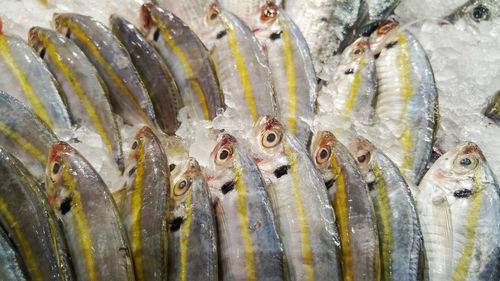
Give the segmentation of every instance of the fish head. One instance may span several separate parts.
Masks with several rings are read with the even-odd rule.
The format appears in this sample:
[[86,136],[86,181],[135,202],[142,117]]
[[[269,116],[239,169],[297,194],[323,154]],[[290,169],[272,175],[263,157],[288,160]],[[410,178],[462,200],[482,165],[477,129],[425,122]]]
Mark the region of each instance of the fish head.
[[471,23],[476,24],[487,21],[490,21],[497,18],[500,13],[500,6],[497,0],[476,0],[472,1],[469,1],[459,7],[450,14],[444,18],[444,23],[450,23],[454,24],[461,19],[465,19]]
[[371,164],[374,152],[376,151],[376,147],[372,143],[366,139],[362,137],[357,137],[348,145],[348,149],[354,158],[357,164],[358,165],[363,176],[368,183],[374,180],[372,169],[372,164]]
[[208,169],[206,171],[207,182],[211,190],[211,193],[217,197],[221,197],[228,192],[224,190],[224,186],[227,186],[234,182],[234,177],[235,171],[234,160],[236,157],[236,150],[237,140],[231,135],[227,134],[223,134],[220,140],[210,154],[210,160]]
[[263,46],[266,46],[272,43],[281,38],[282,31],[282,27],[280,24],[280,8],[276,4],[271,1],[266,1],[255,13],[252,17],[250,25],[253,32]]
[[156,20],[157,20],[161,9],[157,7],[151,3],[146,3],[141,6],[141,26],[146,38],[149,40],[160,37],[159,36],[160,31]]
[[400,33],[400,26],[398,22],[392,21],[386,21],[379,26],[371,35],[369,41],[372,52],[376,58],[377,58],[380,53],[384,47],[396,40],[397,40],[396,36]]
[[43,58],[45,54],[45,47],[46,49],[44,37],[45,38],[47,38],[48,37],[42,33],[44,33],[44,29],[40,27],[34,26],[35,27],[31,27],[28,33],[28,42],[29,44],[35,51],[37,53]]
[[228,40],[228,34],[230,30],[235,28],[234,23],[230,17],[229,13],[222,8],[218,3],[212,3],[206,7],[202,18],[203,20],[201,24],[198,34],[206,46],[208,50],[212,53],[216,45],[217,40]]
[[171,190],[171,198],[177,202],[181,201],[185,201],[188,193],[191,189],[193,182],[198,181],[204,176],[199,165],[197,161],[194,158],[190,157],[178,165],[171,171],[171,186],[173,187]]
[[118,30],[123,29],[133,30],[135,27],[128,21],[124,18],[116,14],[111,14],[109,18],[109,21],[111,26],[113,30],[116,29]]
[[354,42],[345,49],[341,55],[341,59],[336,69],[334,76],[334,81],[337,81],[337,85],[342,79],[345,79],[346,75],[351,75],[355,73],[360,69],[361,65],[361,61],[363,57],[365,57],[367,52],[371,52],[370,47],[369,41],[367,37],[360,37]]
[[56,30],[60,33],[65,35],[66,37],[70,38],[71,33],[70,28],[71,23],[73,14],[67,13],[54,13],[53,16],[53,22],[52,20],[53,28]]
[[335,136],[331,132],[325,131],[320,131],[314,135],[311,145],[310,151],[311,157],[315,165],[320,172],[324,181],[327,182],[331,180],[336,176],[332,172],[332,156],[335,151],[335,148],[339,143]]

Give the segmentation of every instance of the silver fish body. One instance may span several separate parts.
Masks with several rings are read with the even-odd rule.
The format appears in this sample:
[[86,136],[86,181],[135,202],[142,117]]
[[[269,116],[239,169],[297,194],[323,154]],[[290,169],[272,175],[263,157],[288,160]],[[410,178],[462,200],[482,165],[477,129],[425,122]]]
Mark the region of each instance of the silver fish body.
[[30,280],[74,280],[67,248],[63,234],[53,213],[42,189],[30,175],[25,173],[26,169],[20,166],[18,161],[13,159],[2,147],[0,153],[0,167],[2,182],[0,193],[0,223],[2,227],[8,234],[10,239],[15,246],[23,260]]
[[207,183],[198,163],[194,158],[189,158],[179,165],[177,165],[171,173],[172,182],[171,199],[171,210],[169,216],[169,280],[201,280],[214,281],[218,280],[217,235],[217,230],[214,211],[210,200],[210,196]]
[[15,248],[15,246],[10,242],[7,234],[4,230],[0,228],[0,278],[3,280],[21,280],[23,281],[28,279],[25,267],[21,257]]
[[44,167],[46,163],[51,143],[57,141],[57,138],[51,130],[46,127],[45,123],[32,113],[20,102],[14,98],[3,92],[0,92],[0,144],[4,147],[12,154],[22,161],[29,171],[39,180],[44,179]]
[[316,166],[321,173],[327,189],[330,201],[335,211],[337,227],[339,232],[341,246],[342,280],[380,280],[380,268],[379,239],[376,224],[376,219],[368,189],[356,162],[345,146],[338,141],[331,132],[321,131],[314,136],[311,148],[311,156]]
[[73,148],[65,142],[56,142],[51,147],[46,172],[46,189],[50,204],[56,215],[61,220],[66,236],[71,257],[77,280],[135,280],[131,249],[128,241],[126,232],[121,222],[117,208],[111,194],[101,178],[90,164]]
[[45,64],[29,46],[25,41],[16,36],[11,36],[0,34],[0,70],[2,74],[0,81],[0,88],[25,104],[31,111],[39,116],[51,130],[58,129],[70,129],[72,125],[70,115],[67,110],[65,101],[62,97],[60,92],[59,85]]
[[30,28],[29,43],[44,60],[62,87],[70,111],[76,124],[88,128],[96,133],[100,136],[104,146],[116,163],[120,171],[123,171],[123,156],[121,144],[121,136],[108,98],[107,89],[102,81],[98,72],[84,54],[73,41],[58,32],[38,27]]
[[459,145],[436,160],[420,183],[415,197],[425,242],[426,254],[428,262],[429,280],[498,280],[500,276],[500,223],[498,218],[500,214],[500,189],[497,181],[480,149],[474,143],[466,142]]
[[397,167],[391,160],[364,138],[358,137],[348,146],[351,152],[359,166],[368,187],[376,215],[376,220],[378,231],[381,259],[381,280],[422,280],[424,273],[424,247],[422,234],[413,198],[408,185]]
[[98,21],[91,17],[78,14],[65,13],[61,14],[56,13],[53,17],[54,25],[58,32],[73,40],[93,64],[98,71],[106,85],[109,91],[109,95],[114,112],[118,114],[123,118],[125,122],[132,124],[148,124],[156,126],[154,109],[147,91],[128,54],[124,47],[108,28]]
[[303,145],[274,118],[267,116],[259,119],[254,126],[252,138],[248,149],[254,158],[267,183],[266,189],[272,202],[287,260],[290,280],[341,280],[340,263],[340,257],[337,253],[340,244],[335,223],[335,214],[328,200],[325,184],[319,172],[314,165]]
[[207,173],[208,182],[217,220],[220,250],[222,280],[285,280],[285,264],[284,255],[270,201],[265,189],[263,180],[253,159],[243,150],[232,136],[224,135],[212,152],[211,159]]
[[159,125],[162,130],[170,135],[174,135],[179,125],[177,119],[178,110],[182,107],[182,101],[177,86],[171,73],[158,52],[148,42],[138,29],[133,26],[128,20],[116,15],[112,15],[110,19],[112,30],[115,35],[125,47],[133,62],[147,89],[155,110],[155,115]]

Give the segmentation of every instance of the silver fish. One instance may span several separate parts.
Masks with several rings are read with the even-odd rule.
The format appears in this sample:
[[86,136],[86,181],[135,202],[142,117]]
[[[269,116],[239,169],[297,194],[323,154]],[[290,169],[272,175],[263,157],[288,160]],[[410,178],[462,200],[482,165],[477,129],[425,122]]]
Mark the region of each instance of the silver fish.
[[259,119],[254,126],[253,132],[248,149],[255,160],[267,184],[266,189],[272,202],[287,260],[290,280],[341,280],[339,248],[340,244],[335,223],[335,214],[329,202],[325,184],[319,172],[310,158],[304,146],[275,118],[266,116]]
[[113,34],[112,32],[101,23],[91,17],[78,14],[64,13],[59,14],[55,13],[53,17],[54,26],[56,30],[74,41],[94,65],[100,74],[108,89],[114,112],[120,115],[124,120],[130,124],[149,124],[157,128],[156,124],[154,109],[147,91],[132,62],[125,48]]
[[0,33],[0,70],[2,74],[0,81],[0,88],[25,104],[29,109],[40,117],[49,129],[70,129],[72,125],[69,113],[66,107],[66,102],[63,98],[60,92],[59,85],[43,61],[24,40],[16,36],[9,36]]
[[100,77],[98,72],[84,54],[73,41],[67,38],[58,32],[38,27],[32,27],[29,33],[29,43],[44,60],[49,68],[60,83],[67,101],[70,110],[74,119],[76,125],[86,127],[95,132],[101,137],[105,147],[115,161],[120,171],[123,171],[123,157],[121,143],[121,137],[108,97],[107,89]]
[[496,0],[469,0],[455,10],[444,18],[446,22],[453,23],[457,22],[459,19],[464,18],[470,22],[475,23],[479,23],[485,21],[490,21],[493,19],[498,19],[500,15],[500,3]]
[[376,216],[381,256],[381,280],[421,280],[424,273],[424,254],[423,239],[413,198],[408,185],[397,167],[391,160],[364,138],[358,137],[349,145],[349,149],[358,164],[369,189]]
[[218,228],[220,257],[222,280],[284,280],[286,276],[283,249],[280,240],[270,201],[265,189],[263,180],[256,164],[231,135],[225,134],[211,153],[210,162],[206,175],[216,215]]
[[25,267],[22,259],[7,235],[1,227],[0,229],[0,278],[3,280],[19,280],[23,281],[28,279]]
[[214,281],[218,280],[217,237],[217,230],[214,211],[211,202],[207,183],[198,163],[194,158],[189,158],[171,170],[172,188],[170,194],[171,210],[169,216],[169,280],[201,280]]
[[420,220],[425,241],[426,255],[428,260],[429,280],[500,280],[500,188],[496,179],[479,147],[475,143],[465,142],[444,154],[433,164],[422,180],[415,195]]

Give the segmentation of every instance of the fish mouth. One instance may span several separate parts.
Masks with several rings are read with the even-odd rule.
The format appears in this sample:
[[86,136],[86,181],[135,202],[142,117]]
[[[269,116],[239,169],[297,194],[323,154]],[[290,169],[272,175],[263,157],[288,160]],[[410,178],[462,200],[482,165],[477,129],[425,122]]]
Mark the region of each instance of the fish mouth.
[[277,179],[278,178],[279,178],[283,176],[284,175],[288,174],[288,169],[291,167],[288,165],[283,165],[278,168],[273,172]]

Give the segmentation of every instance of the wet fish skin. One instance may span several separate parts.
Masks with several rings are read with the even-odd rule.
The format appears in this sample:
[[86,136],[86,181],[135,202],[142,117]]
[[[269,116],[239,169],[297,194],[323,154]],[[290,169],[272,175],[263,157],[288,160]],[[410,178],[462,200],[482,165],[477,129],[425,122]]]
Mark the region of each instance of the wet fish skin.
[[500,126],[500,91],[497,91],[497,92],[492,98],[489,102],[484,112],[484,115],[493,121],[498,125]]
[[101,23],[91,17],[78,14],[66,13],[54,13],[53,18],[53,22],[56,30],[74,41],[98,70],[109,91],[109,96],[112,103],[113,110],[123,118],[126,123],[133,124],[149,124],[156,128],[156,125],[154,109],[146,89],[125,48],[113,34],[112,32]]
[[340,244],[337,231],[334,212],[329,202],[325,184],[304,146],[276,119],[269,116],[260,118],[254,125],[252,136],[248,145],[248,150],[254,158],[266,182],[266,189],[272,202],[287,260],[290,280],[307,280],[318,279],[341,280],[340,265],[340,257],[337,253]]
[[168,203],[170,190],[169,167],[167,157],[164,152],[160,141],[149,127],[145,126],[138,131],[131,145],[131,150],[129,156],[130,163],[125,171],[128,178],[125,194],[118,204],[118,208],[122,222],[127,232],[131,246],[135,269],[136,280],[167,280],[167,245],[166,240],[167,234]]
[[222,276],[222,280],[285,280],[285,270],[284,255],[270,201],[265,189],[263,180],[254,161],[242,148],[231,135],[224,134],[211,153],[209,166],[206,175],[213,204],[215,208],[218,229]]
[[178,91],[177,86],[172,75],[160,56],[154,48],[148,42],[138,29],[133,26],[129,21],[117,15],[111,15],[110,20],[112,30],[115,35],[125,47],[145,85],[155,109],[155,114],[158,123],[163,131],[170,135],[174,135],[179,125],[177,118],[178,111],[182,106],[182,102],[179,98],[180,94]]
[[214,281],[218,280],[217,233],[214,210],[210,201],[210,195],[205,177],[197,161],[193,158],[189,158],[177,166],[171,171],[172,187],[170,194],[171,201],[169,217],[169,280],[201,280]]
[[12,157],[4,148],[0,148],[0,167],[2,182],[0,193],[0,223],[21,256],[30,280],[74,280],[70,261],[64,236],[41,188],[26,171],[25,167],[19,166],[20,162]]
[[70,110],[77,125],[86,127],[94,131],[100,135],[105,147],[112,156],[119,170],[123,172],[123,156],[121,144],[121,136],[108,97],[107,89],[97,71],[85,55],[74,42],[58,32],[39,27],[31,27],[29,34],[29,45],[40,55],[61,85]]
[[64,100],[60,91],[59,85],[43,61],[30,47],[25,41],[16,36],[0,34],[0,70],[2,74],[0,81],[0,88],[25,104],[29,109],[40,117],[51,130],[58,129],[71,129],[72,125],[72,121],[66,107],[66,101]]
[[112,279],[127,280],[135,280],[132,258],[132,251],[129,245],[126,232],[120,220],[118,211],[114,201],[107,187],[92,166],[73,148],[67,143],[60,141],[51,145],[46,171],[47,196],[53,210],[61,221],[66,235],[76,277],[79,280],[108,280]]
[[436,160],[422,180],[415,196],[424,237],[428,262],[429,280],[498,280],[500,276],[500,224],[498,218],[500,211],[500,189],[496,179],[479,147],[475,143],[465,142],[460,144]]
[[348,145],[349,150],[354,157],[368,186],[376,216],[381,257],[381,280],[422,280],[424,264],[424,247],[422,234],[413,198],[408,185],[397,167],[389,158],[366,139],[358,137]]
[[311,157],[321,174],[326,186],[329,198],[336,215],[341,244],[342,260],[342,280],[380,280],[380,267],[379,240],[373,207],[367,186],[358,167],[356,162],[345,146],[338,141],[333,134],[327,131],[322,131],[315,134],[311,148]]
[[20,102],[6,93],[0,91],[0,145],[4,147],[12,154],[22,161],[29,171],[40,181],[44,178],[44,167],[46,163],[51,143],[57,141],[57,138],[51,130],[36,116],[32,113]]
[[[422,46],[410,32],[401,28],[396,22],[387,22],[379,27],[372,35],[370,39],[370,47],[376,58],[377,87],[378,91],[375,112],[381,123],[389,124],[388,127],[399,142],[399,149],[394,149],[386,152],[391,159],[396,163],[405,177],[413,183],[418,184],[423,175],[430,160],[434,140],[439,116],[437,87],[435,83],[431,65]],[[390,126],[396,122],[399,126]]]
[[448,15],[444,17],[445,22],[448,22],[453,24],[457,22],[459,19],[464,18],[469,22],[477,24],[484,21],[489,21],[493,19],[497,19],[500,15],[500,3],[495,0],[469,0]]
[[174,78],[180,92],[179,103],[181,102],[190,109],[190,116],[202,120],[211,120],[225,107],[222,93],[220,89],[218,78],[208,52],[203,44],[193,31],[176,16],[170,12],[150,4],[145,4],[141,7],[142,23],[146,38],[156,49],[163,58]]
[[9,240],[9,238],[2,228],[0,228],[0,278],[3,280],[21,280],[23,281],[28,279],[25,267],[21,257],[15,248],[15,246]]

